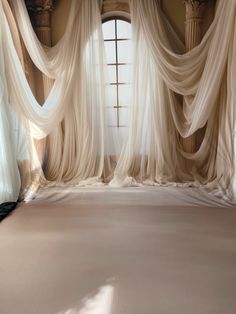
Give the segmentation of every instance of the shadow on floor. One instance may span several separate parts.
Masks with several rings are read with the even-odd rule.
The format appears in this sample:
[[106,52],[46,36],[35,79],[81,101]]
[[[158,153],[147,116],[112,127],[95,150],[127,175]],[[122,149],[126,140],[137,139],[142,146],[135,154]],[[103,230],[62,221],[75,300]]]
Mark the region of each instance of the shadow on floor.
[[17,204],[17,202],[6,202],[1,204],[0,205],[0,222],[5,218],[16,208]]

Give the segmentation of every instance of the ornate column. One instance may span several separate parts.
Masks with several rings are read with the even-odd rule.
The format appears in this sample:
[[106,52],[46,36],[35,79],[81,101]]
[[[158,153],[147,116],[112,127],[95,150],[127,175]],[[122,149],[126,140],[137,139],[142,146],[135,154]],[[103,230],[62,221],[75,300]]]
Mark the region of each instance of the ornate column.
[[[52,43],[51,40],[51,14],[53,10],[53,7],[55,0],[26,0],[27,9],[28,9],[31,19],[33,25],[36,33],[40,41],[45,45],[50,47]],[[44,75],[42,75],[42,79],[41,81],[43,85],[43,95],[39,95],[38,99],[39,98],[41,102],[46,99],[51,89],[53,82],[51,79]],[[38,81],[40,80],[39,73],[38,75]]]
[[[204,15],[206,7],[207,0],[185,0],[186,13],[185,30],[185,39],[186,51],[190,50],[197,46],[201,41],[204,34]],[[191,153],[195,152],[197,147],[197,135],[193,133],[193,135],[183,140],[183,145],[186,152]]]
[[[55,0],[26,0],[26,4],[31,20],[32,24],[37,35],[42,44],[50,47],[52,43],[51,40],[51,14],[53,10],[53,5],[55,2]],[[35,69],[35,80],[37,88],[36,89],[36,96],[39,103],[43,103],[47,97],[50,91],[53,84],[53,80],[42,74],[39,70]],[[46,146],[47,141],[46,138],[38,141],[35,140],[35,146],[38,153],[38,156],[42,164],[43,164],[45,160]],[[41,87],[42,85],[43,89]]]
[[207,0],[185,0],[186,11],[185,32],[185,40],[186,50],[188,51],[192,49],[200,43],[203,36],[203,32],[204,30],[203,26],[204,20],[204,13],[206,8],[206,4]]

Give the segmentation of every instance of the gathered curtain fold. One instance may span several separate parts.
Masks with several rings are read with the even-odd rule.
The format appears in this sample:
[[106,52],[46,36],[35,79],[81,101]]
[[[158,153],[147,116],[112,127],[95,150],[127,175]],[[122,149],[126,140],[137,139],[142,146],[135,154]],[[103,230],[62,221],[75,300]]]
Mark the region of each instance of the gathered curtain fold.
[[[219,0],[213,22],[199,45],[188,53],[182,53],[174,37],[167,32],[160,7],[156,0],[130,0],[131,21],[133,30],[134,56],[134,77],[130,127],[128,139],[119,159],[111,185],[116,186],[135,185],[141,183],[151,184],[182,185],[205,186],[222,196],[232,197],[232,184],[234,173],[234,147],[233,143],[235,122],[235,93],[233,86],[236,78],[234,53],[235,49],[235,32],[236,2]],[[185,153],[179,136],[186,137],[191,135],[203,126],[206,126],[205,134],[199,149],[196,153]],[[181,103],[176,93],[185,97],[185,106]]]
[[160,8],[156,1],[151,0],[145,1],[140,0],[134,1],[131,0],[131,9],[133,29],[138,29],[142,32],[147,45],[159,74],[169,89],[183,96],[190,96],[195,95],[193,102],[191,105],[192,110],[188,112],[188,119],[186,119],[182,113],[182,108],[177,108],[173,107],[178,117],[175,121],[176,128],[183,137],[188,137],[193,134],[196,130],[204,126],[212,112],[217,95],[222,79],[227,60],[230,44],[235,26],[235,1],[218,1],[215,18],[208,31],[199,46],[184,54],[176,54],[171,51],[173,38],[169,38],[164,27]]
[[[4,63],[0,61],[0,141],[1,145],[0,152],[0,203],[17,200],[20,192],[21,181],[17,163],[16,152],[14,141],[13,126],[11,117],[10,108],[8,101],[7,85],[6,80],[4,75],[5,71]],[[0,60],[3,60],[3,47],[4,46],[0,45]],[[2,40],[3,32],[3,28],[0,26],[0,43]],[[1,9],[1,3],[0,5],[0,11]]]
[[[40,184],[47,185],[51,183],[47,180],[58,182],[69,182],[75,184],[96,184],[100,182],[102,177],[109,173],[109,158],[106,158],[106,142],[104,128],[104,121],[105,95],[103,39],[102,34],[99,2],[93,0],[85,1],[72,1],[71,9],[65,34],[58,44],[53,48],[44,47],[39,41],[34,33],[23,1],[12,2],[15,11],[15,15],[19,18],[18,25],[24,24],[21,34],[27,49],[32,60],[44,74],[54,79],[52,90],[42,106],[38,103],[33,94],[26,79],[20,60],[16,51],[9,25],[10,19],[6,17],[9,12],[9,6],[6,0],[1,0],[0,18],[2,33],[1,47],[3,51],[3,57],[0,62],[5,66],[5,70],[1,71],[6,83],[10,105],[4,104],[12,111],[11,115],[18,133],[25,137],[26,147],[20,151],[21,155],[13,154],[18,161],[21,175],[22,191],[34,189]],[[43,171],[34,146],[33,139],[40,139],[53,132],[53,143],[47,153],[47,162],[46,167]],[[0,176],[3,181],[5,174]],[[2,183],[0,189],[5,189]],[[17,200],[14,194],[13,200]],[[8,145],[14,146],[13,142]]]

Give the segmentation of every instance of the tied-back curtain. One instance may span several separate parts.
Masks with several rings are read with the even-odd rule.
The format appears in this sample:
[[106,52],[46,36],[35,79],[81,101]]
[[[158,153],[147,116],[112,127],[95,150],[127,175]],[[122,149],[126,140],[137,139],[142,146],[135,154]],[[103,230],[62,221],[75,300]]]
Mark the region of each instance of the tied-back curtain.
[[[133,32],[134,52],[134,79],[130,126],[128,140],[121,154],[111,185],[116,186],[134,185],[138,183],[155,184],[172,184],[204,186],[214,189],[222,190],[221,196],[225,194],[232,196],[232,183],[234,171],[234,159],[233,136],[235,121],[235,90],[233,86],[236,80],[235,61],[235,35],[236,1],[219,0],[214,21],[199,46],[187,53],[181,53],[181,46],[176,39],[176,36],[172,36],[165,24],[160,7],[156,0],[130,0],[131,20]],[[179,136],[188,137],[206,124],[205,136],[199,149],[195,154],[185,154]],[[176,94],[183,95],[185,100],[184,105]]]

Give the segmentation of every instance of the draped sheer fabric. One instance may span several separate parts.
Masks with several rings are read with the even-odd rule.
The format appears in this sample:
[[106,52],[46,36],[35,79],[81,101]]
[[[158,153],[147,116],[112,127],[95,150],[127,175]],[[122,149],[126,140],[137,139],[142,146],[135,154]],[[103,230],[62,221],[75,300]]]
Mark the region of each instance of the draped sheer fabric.
[[[105,105],[103,40],[102,35],[100,10],[97,2],[92,0],[86,1],[77,1],[73,0],[65,35],[57,45],[50,49],[41,45],[34,33],[23,1],[12,2],[17,16],[19,25],[23,27],[22,36],[31,58],[41,71],[48,76],[55,79],[51,92],[43,105],[39,105],[30,89],[12,41],[11,35],[5,15],[6,10],[1,11],[2,16],[1,20],[5,35],[3,40],[4,58],[5,64],[8,64],[5,72],[7,80],[10,100],[20,120],[20,124],[26,127],[26,136],[36,139],[40,139],[54,131],[51,137],[52,142],[47,153],[46,177],[57,182],[69,182],[75,184],[96,183],[100,181],[101,176],[105,174],[105,160],[107,169],[109,169],[109,160],[105,156],[104,111]],[[30,164],[33,160],[37,159],[37,166],[34,166],[38,173],[37,183],[48,184],[45,179],[32,143],[27,149],[30,156],[25,163]],[[3,1],[3,8],[8,8],[7,1]]]
[[[17,164],[16,155],[14,144],[13,131],[13,127],[11,119],[10,108],[8,101],[7,87],[6,82],[4,75],[5,70],[3,62],[0,62],[0,141],[1,145],[0,154],[0,202],[4,202],[8,201],[17,200],[19,195],[21,183],[19,172]],[[2,45],[0,47],[0,60],[3,60],[3,56]],[[0,37],[2,41],[2,28],[0,28]]]
[[[235,80],[235,61],[233,57],[235,50],[235,1],[218,1],[215,19],[199,46],[187,53],[181,54],[181,48],[175,38],[167,34],[159,6],[156,1],[130,0],[131,19],[133,30],[134,52],[134,85],[133,90],[132,113],[129,138],[118,162],[111,185],[132,185],[140,182],[150,184],[170,184],[206,186],[212,189],[221,189],[222,195],[227,194],[232,196],[232,181],[234,169],[234,159],[233,136],[235,121],[235,91],[233,87]],[[184,152],[179,136],[188,137],[206,124],[206,131],[201,146],[195,154],[188,154]],[[175,93],[182,95],[186,99],[183,107]],[[175,46],[176,51],[172,52]]]
[[[214,20],[199,46],[187,53],[183,53],[185,48],[171,27],[156,0],[130,0],[131,21],[133,30],[134,62],[133,85],[129,134],[118,160],[110,186],[126,186],[142,184],[156,185],[161,184],[204,186],[223,197],[233,200],[232,192],[235,163],[234,153],[235,101],[236,61],[234,57],[236,48],[236,0],[219,0]],[[36,100],[26,79],[20,59],[19,38],[11,33],[17,27],[6,0],[0,0],[0,20],[1,26],[0,57],[0,94],[1,116],[0,135],[2,144],[0,158],[0,203],[9,200],[17,200],[19,193],[24,197],[30,191],[49,184],[100,184],[113,176],[113,167],[111,167],[108,144],[111,140],[104,118],[107,99],[100,9],[102,1],[92,0],[72,0],[71,8],[64,36],[53,48],[44,47],[37,38],[32,28],[23,0],[12,1],[18,26],[26,48],[33,62],[42,73],[55,80],[52,89],[42,107]],[[203,126],[207,126],[201,146],[195,154],[188,154],[184,152],[180,138],[190,136]],[[44,171],[35,150],[33,139],[40,139],[45,137],[50,134]],[[176,93],[184,97],[183,103]]]

